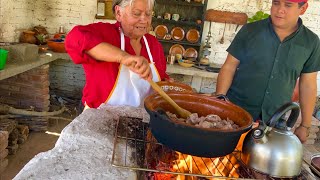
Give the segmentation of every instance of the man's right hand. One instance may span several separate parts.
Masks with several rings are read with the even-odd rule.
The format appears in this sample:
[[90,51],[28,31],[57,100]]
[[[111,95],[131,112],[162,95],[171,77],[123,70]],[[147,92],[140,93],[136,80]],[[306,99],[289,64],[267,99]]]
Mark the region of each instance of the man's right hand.
[[141,56],[137,56],[126,54],[125,54],[119,59],[119,63],[120,63],[127,66],[130,70],[136,73],[142,78],[146,80],[152,80],[152,72],[149,63],[147,59]]

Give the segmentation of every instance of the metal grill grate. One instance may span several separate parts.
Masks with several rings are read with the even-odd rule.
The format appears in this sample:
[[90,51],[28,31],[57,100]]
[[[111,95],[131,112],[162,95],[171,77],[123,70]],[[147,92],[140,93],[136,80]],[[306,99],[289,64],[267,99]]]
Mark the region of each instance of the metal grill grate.
[[[245,166],[240,159],[241,159],[241,151],[235,151],[227,156],[216,158],[204,158],[185,155],[180,154],[180,158],[176,158],[178,153],[156,142],[148,130],[148,124],[141,121],[141,119],[125,117],[120,117],[115,129],[115,136],[113,153],[112,158],[112,165],[116,167],[129,169],[132,170],[137,170],[137,174],[141,177],[138,179],[160,179],[154,176],[160,175],[164,179],[171,179],[179,175],[197,177],[197,179],[219,178],[224,179],[226,178],[231,179],[255,179],[254,172]],[[310,174],[305,170],[303,170],[300,176],[293,179],[313,179],[314,176]],[[178,166],[179,162],[185,164],[183,169]],[[188,161],[192,163],[183,163]],[[269,177],[266,179],[274,179]]]

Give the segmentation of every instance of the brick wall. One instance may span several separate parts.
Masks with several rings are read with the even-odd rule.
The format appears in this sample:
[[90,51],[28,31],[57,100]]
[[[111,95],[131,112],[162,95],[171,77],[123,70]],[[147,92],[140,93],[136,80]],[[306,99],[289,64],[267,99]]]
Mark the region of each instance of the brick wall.
[[4,103],[12,106],[16,108],[28,109],[34,106],[34,110],[39,111],[49,111],[50,100],[49,91],[49,65],[43,65],[43,66],[33,69],[12,77],[0,81],[0,103]]
[[29,0],[0,0],[0,42],[17,42],[18,39],[21,32],[25,29],[33,26],[35,17],[34,14],[35,9],[34,8],[34,2]]
[[84,72],[82,66],[83,65],[78,65],[74,64],[71,60],[67,60],[61,59],[62,60],[57,60],[51,63],[50,66],[50,90],[50,94],[54,94],[59,96],[80,99],[82,96],[82,89],[85,83],[85,79]]

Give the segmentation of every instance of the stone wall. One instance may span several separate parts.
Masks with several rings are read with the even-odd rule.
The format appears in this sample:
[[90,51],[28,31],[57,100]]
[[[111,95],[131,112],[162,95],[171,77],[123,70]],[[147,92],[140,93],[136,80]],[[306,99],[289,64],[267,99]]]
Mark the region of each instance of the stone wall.
[[55,61],[50,64],[50,93],[53,94],[64,97],[70,97],[74,98],[79,99],[82,97],[82,89],[85,84],[85,79],[84,72],[82,68],[82,65],[78,65],[74,64],[71,60],[67,60],[61,59]]

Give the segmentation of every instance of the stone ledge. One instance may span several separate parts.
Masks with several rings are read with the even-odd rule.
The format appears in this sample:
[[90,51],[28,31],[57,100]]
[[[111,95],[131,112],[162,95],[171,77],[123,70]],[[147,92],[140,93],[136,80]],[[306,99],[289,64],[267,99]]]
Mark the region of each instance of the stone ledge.
[[69,55],[66,53],[57,53],[49,51],[50,52],[48,52],[44,54],[40,54],[40,55],[37,59],[33,60],[24,61],[16,62],[11,62],[13,63],[8,62],[3,70],[0,70],[0,80],[2,80],[16,75],[27,71],[45,64],[49,63],[58,59],[70,59]]
[[167,65],[167,70],[166,72],[170,74],[180,74],[184,75],[197,76],[205,78],[212,78],[217,79],[218,73],[209,72],[207,71],[198,69],[193,67],[187,68],[181,66],[177,64],[173,64],[175,65]]
[[[32,69],[59,59],[71,59],[67,53],[57,53],[49,51],[49,52],[40,55],[36,60],[32,60],[16,62],[8,62],[3,70],[0,70],[0,80],[2,80],[16,75]],[[167,65],[167,73],[176,74],[195,76],[206,78],[212,78],[217,79],[218,73],[209,72],[195,68],[191,67],[192,68],[186,68],[176,64],[172,65]]]

